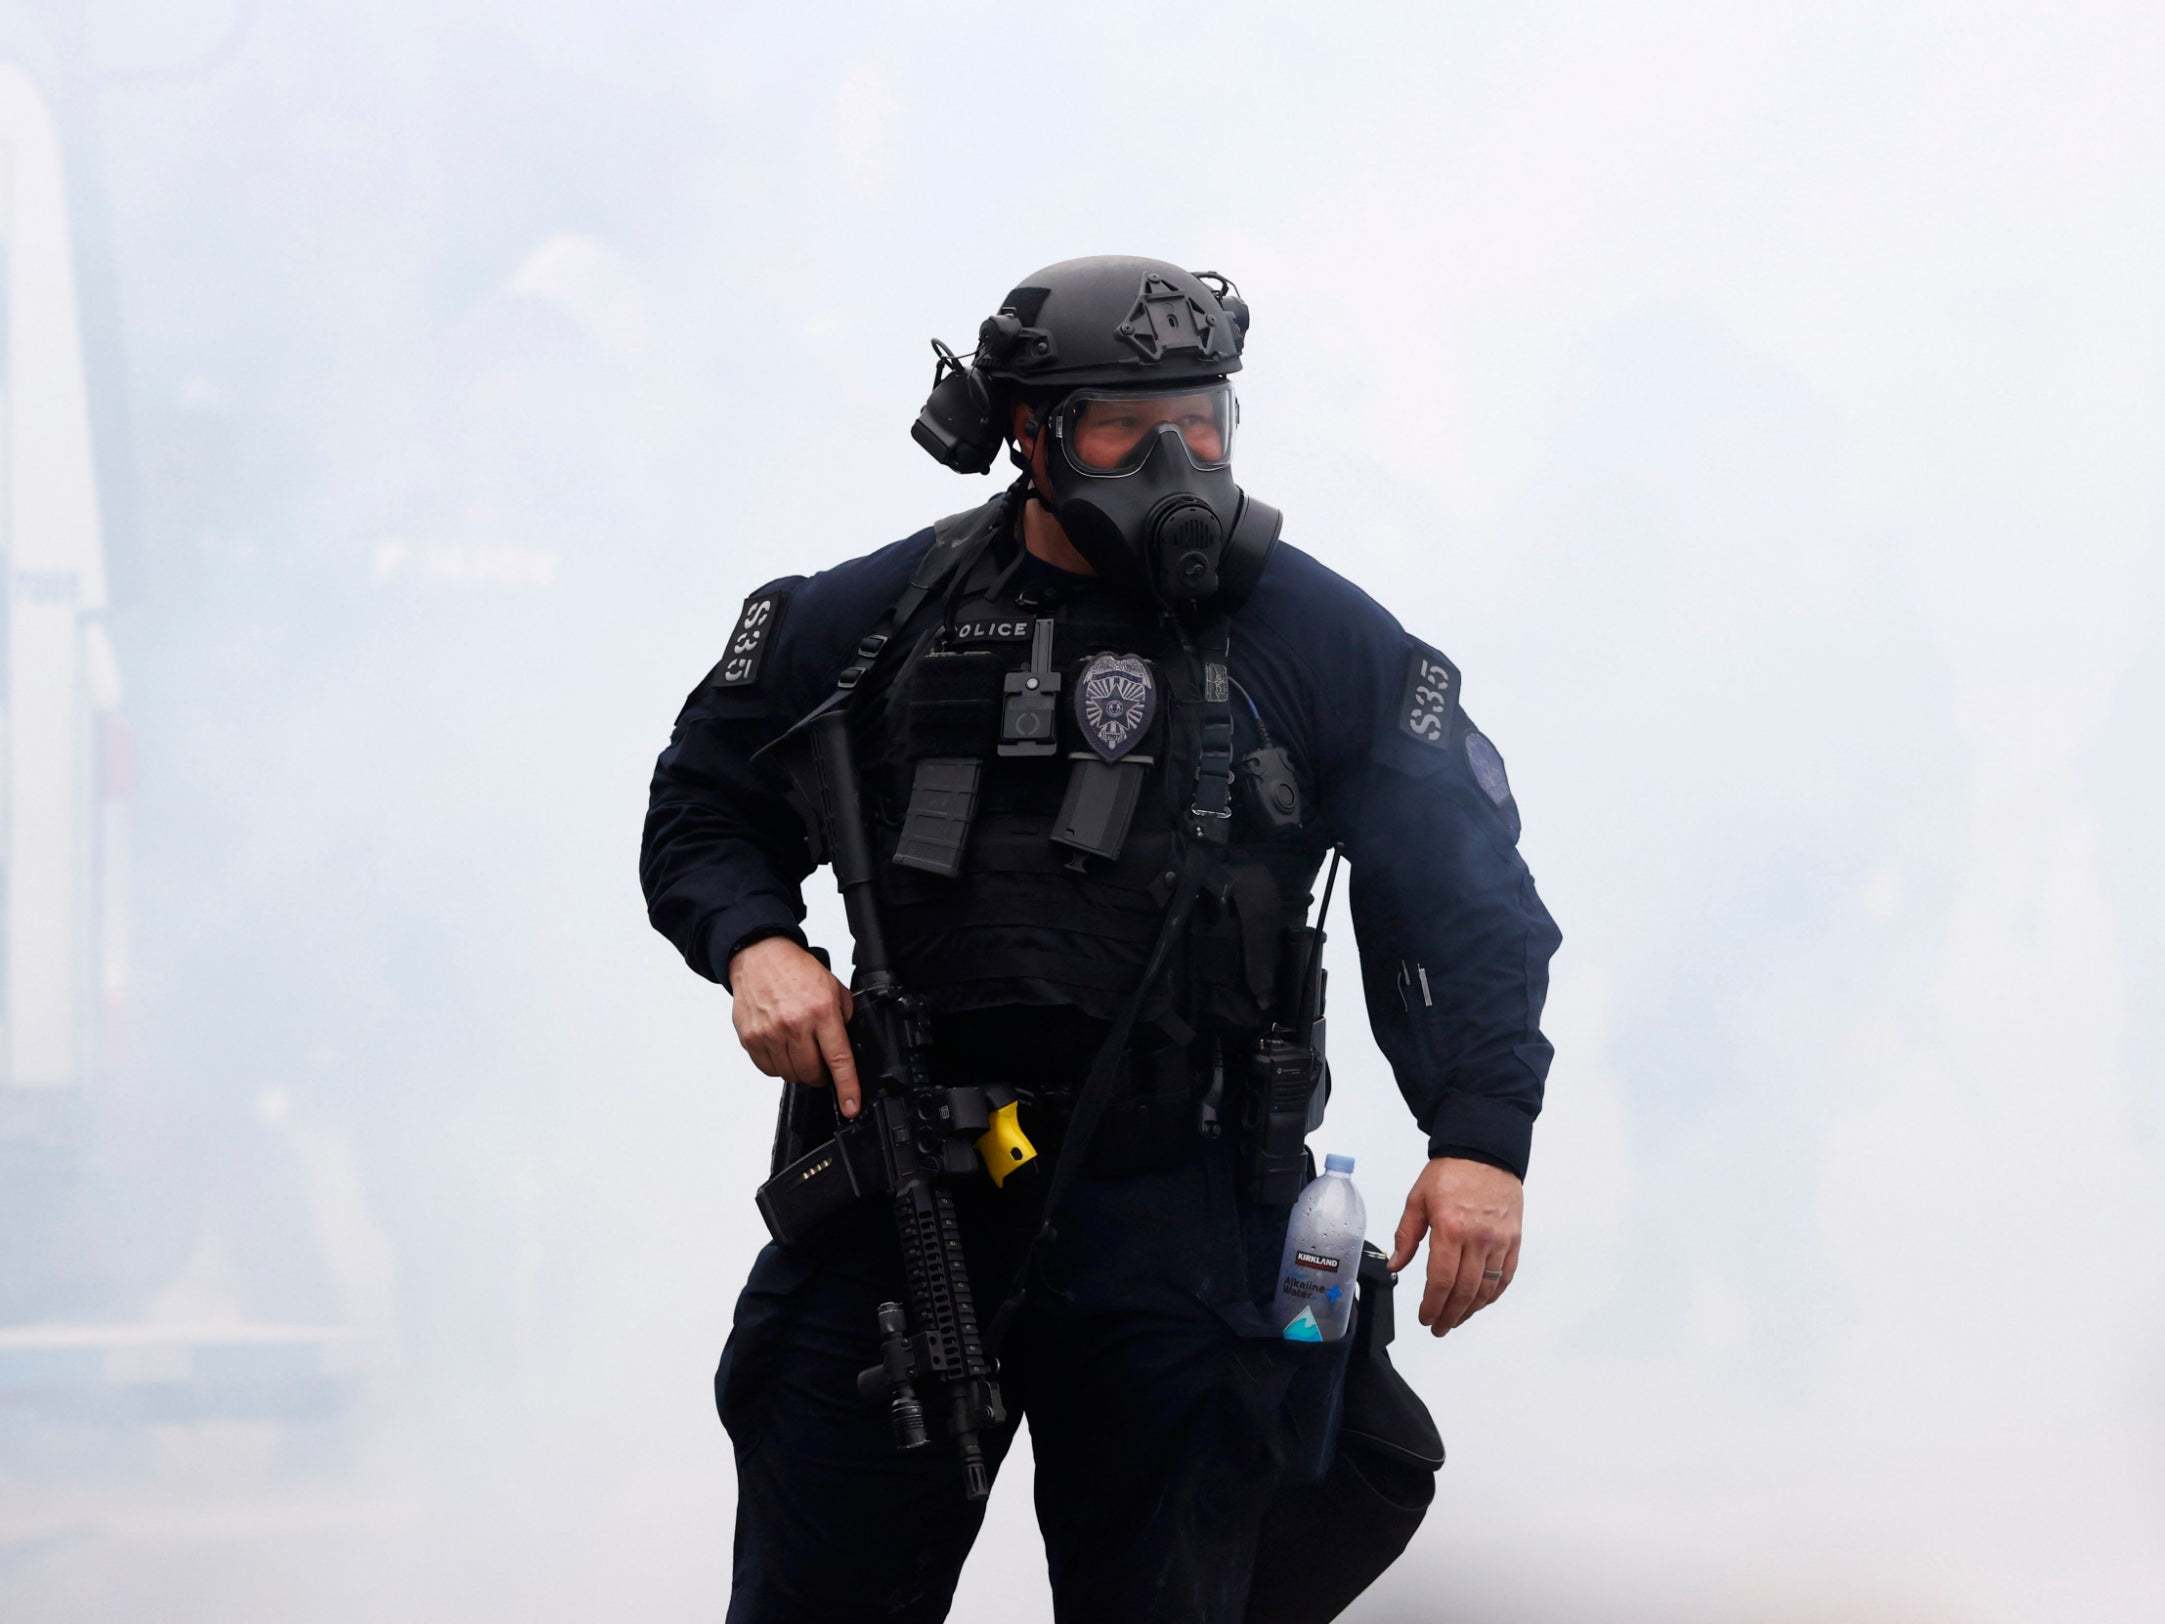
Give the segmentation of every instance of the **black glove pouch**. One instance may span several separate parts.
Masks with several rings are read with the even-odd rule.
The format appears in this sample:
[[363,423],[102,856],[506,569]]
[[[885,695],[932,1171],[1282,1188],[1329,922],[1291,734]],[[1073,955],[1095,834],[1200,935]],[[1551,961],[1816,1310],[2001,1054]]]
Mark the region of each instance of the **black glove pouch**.
[[1431,1504],[1445,1449],[1427,1407],[1391,1364],[1386,1350],[1392,1335],[1392,1282],[1383,1252],[1364,1243],[1357,1312],[1340,1401],[1336,1408],[1334,1444],[1318,1477],[1288,1482],[1265,1515],[1244,1624],[1317,1624],[1337,1617],[1404,1551]]
[[1255,1390],[1278,1395],[1273,1433],[1279,1487],[1265,1513],[1244,1624],[1317,1624],[1336,1617],[1404,1551],[1431,1503],[1445,1452],[1428,1408],[1390,1363],[1394,1288],[1385,1253],[1364,1241],[1354,1319],[1347,1335],[1330,1344],[1287,1342],[1274,1327],[1267,1311],[1281,1260],[1288,1212],[1234,1201],[1230,1154],[1215,1146],[1208,1159],[1220,1213],[1233,1222],[1241,1254],[1209,1304],[1242,1341],[1239,1358]]

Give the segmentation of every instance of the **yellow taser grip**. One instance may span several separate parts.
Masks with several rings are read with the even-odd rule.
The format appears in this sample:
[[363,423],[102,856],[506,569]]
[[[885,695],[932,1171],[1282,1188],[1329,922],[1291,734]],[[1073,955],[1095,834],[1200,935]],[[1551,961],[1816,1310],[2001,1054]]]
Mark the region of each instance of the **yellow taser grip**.
[[992,1110],[988,1129],[976,1139],[975,1145],[986,1168],[996,1187],[1000,1187],[1011,1174],[1035,1160],[1038,1152],[1019,1124],[1017,1102],[1011,1101]]

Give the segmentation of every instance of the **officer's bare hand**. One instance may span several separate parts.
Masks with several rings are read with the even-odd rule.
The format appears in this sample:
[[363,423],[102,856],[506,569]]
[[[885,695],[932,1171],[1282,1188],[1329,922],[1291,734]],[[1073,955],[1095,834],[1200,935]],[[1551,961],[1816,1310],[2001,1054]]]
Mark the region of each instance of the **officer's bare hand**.
[[1395,1274],[1410,1263],[1424,1234],[1429,1241],[1426,1283],[1417,1318],[1439,1338],[1496,1299],[1509,1287],[1518,1263],[1523,1213],[1523,1185],[1510,1171],[1469,1159],[1443,1156],[1430,1161],[1410,1193],[1397,1230],[1389,1269]]
[[770,936],[746,945],[731,958],[729,974],[734,996],[732,1019],[740,1043],[762,1073],[796,1083],[822,1087],[832,1079],[843,1114],[854,1117],[860,1108],[860,1086],[845,1028],[854,1003],[850,992],[817,958],[788,937]]

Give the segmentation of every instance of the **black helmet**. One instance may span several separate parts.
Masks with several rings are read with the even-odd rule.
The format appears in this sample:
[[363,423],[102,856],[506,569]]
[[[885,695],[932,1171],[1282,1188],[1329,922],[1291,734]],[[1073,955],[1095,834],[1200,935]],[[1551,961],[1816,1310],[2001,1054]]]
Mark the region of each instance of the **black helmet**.
[[1032,394],[1088,384],[1125,385],[1223,377],[1237,370],[1250,313],[1229,282],[1217,273],[1192,273],[1164,261],[1122,256],[1099,256],[1062,261],[1034,273],[1008,294],[998,313],[981,324],[975,362],[978,372]]
[[937,339],[934,388],[911,433],[933,457],[959,472],[985,473],[1003,443],[1006,405],[1015,398],[1044,399],[1081,384],[1138,385],[1218,378],[1238,370],[1250,312],[1230,280],[1215,272],[1192,273],[1168,262],[1129,256],[1094,256],[1057,262],[1024,279],[980,326],[977,349],[967,365]]

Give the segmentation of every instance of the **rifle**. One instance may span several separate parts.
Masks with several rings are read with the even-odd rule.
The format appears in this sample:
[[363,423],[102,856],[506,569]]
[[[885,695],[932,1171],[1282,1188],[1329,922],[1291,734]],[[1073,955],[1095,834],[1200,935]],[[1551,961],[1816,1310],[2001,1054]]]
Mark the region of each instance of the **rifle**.
[[[981,1333],[948,1179],[970,1176],[981,1167],[999,1184],[1037,1155],[1016,1122],[1015,1094],[996,1085],[943,1086],[931,1075],[929,1013],[894,976],[872,886],[875,858],[865,822],[845,703],[831,701],[802,724],[810,740],[818,816],[856,947],[849,1038],[864,1091],[863,1111],[854,1120],[839,1116],[832,1138],[784,1165],[759,1189],[756,1202],[773,1238],[785,1245],[864,1196],[884,1196],[892,1207],[905,1268],[907,1304],[887,1300],[877,1307],[882,1361],[859,1374],[858,1389],[868,1403],[886,1402],[898,1449],[917,1449],[930,1442],[924,1386],[961,1458],[966,1500],[983,1501],[991,1485],[978,1433],[1006,1419],[995,1363]],[[786,1084],[778,1148],[786,1149],[796,1085]]]

